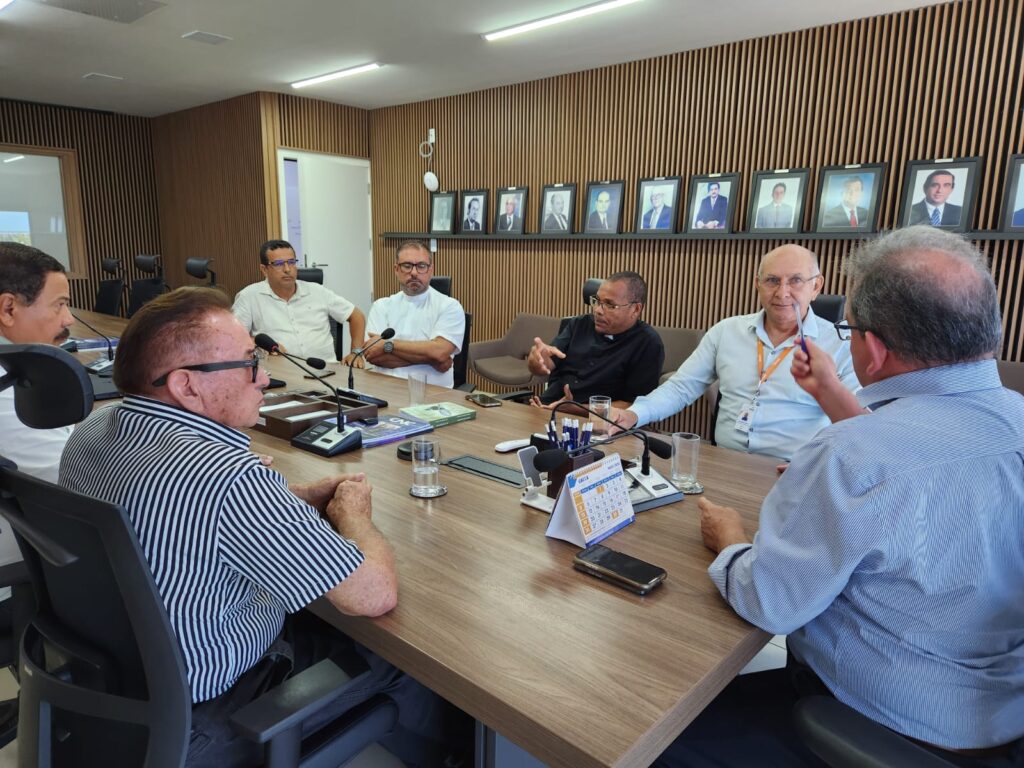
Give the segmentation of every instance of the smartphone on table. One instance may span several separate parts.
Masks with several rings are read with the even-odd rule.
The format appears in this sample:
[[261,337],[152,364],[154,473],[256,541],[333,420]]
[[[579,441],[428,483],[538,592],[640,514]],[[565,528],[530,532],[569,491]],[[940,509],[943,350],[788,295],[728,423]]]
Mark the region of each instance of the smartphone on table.
[[497,407],[501,405],[501,401],[498,399],[483,393],[471,393],[466,395],[466,400],[470,401],[483,407]]
[[576,569],[610,582],[641,595],[645,595],[666,579],[667,574],[664,569],[620,552],[614,551],[598,543],[579,552],[574,558],[573,565]]

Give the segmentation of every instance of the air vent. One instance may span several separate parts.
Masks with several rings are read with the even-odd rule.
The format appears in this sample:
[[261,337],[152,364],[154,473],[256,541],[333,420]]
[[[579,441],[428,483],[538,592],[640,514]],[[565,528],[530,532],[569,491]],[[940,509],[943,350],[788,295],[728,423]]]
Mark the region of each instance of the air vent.
[[218,34],[196,30],[185,34],[181,38],[201,43],[212,45],[217,45],[231,40],[234,38]]
[[156,0],[30,0],[39,4],[62,9],[114,22],[130,24],[167,4]]
[[96,72],[91,72],[82,76],[82,79],[88,80],[107,81],[122,81],[126,78],[118,76]]

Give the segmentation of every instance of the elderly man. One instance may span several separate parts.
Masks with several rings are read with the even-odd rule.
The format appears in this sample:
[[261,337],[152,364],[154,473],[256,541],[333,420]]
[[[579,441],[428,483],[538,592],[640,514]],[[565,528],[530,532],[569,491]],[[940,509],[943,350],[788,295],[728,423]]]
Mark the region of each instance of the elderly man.
[[673,207],[665,205],[665,193],[663,188],[657,187],[650,194],[650,206],[642,216],[641,229],[647,230],[651,229],[658,230],[672,230],[674,223]]
[[609,191],[605,190],[600,190],[594,201],[594,207],[587,220],[587,231],[608,231],[613,232],[617,231],[617,223],[615,214],[611,210],[611,195]]
[[967,241],[919,226],[894,232],[866,245],[853,257],[848,322],[836,326],[851,337],[854,365],[864,385],[855,402],[836,377],[830,356],[815,344],[794,362],[801,380],[839,420],[801,449],[762,505],[757,537],[751,545],[736,511],[700,500],[705,544],[719,554],[708,571],[724,598],[744,618],[771,633],[788,633],[796,690],[782,671],[740,677],[663,756],[665,765],[701,765],[696,754],[716,754],[723,764],[802,765],[806,759],[787,719],[789,705],[805,689],[832,695],[869,718],[917,741],[957,765],[1020,765],[1024,757],[1024,537],[1024,397],[1001,386],[994,356],[1000,348],[1001,325],[998,296],[984,259]]
[[590,300],[595,312],[570,319],[549,346],[537,337],[527,359],[531,373],[549,376],[546,389],[532,404],[550,409],[565,399],[586,402],[593,395],[609,396],[617,407],[624,407],[641,395],[656,388],[664,360],[663,344],[657,332],[639,318],[646,304],[647,289],[643,278],[636,272],[618,272],[609,277]]
[[371,521],[371,488],[362,475],[340,475],[293,487],[249,450],[249,438],[242,430],[256,423],[268,378],[259,365],[262,356],[246,330],[231,313],[227,297],[213,288],[182,288],[151,301],[133,317],[121,337],[113,378],[126,397],[120,404],[96,411],[72,433],[61,464],[60,482],[71,489],[124,506],[134,527],[181,646],[194,704],[190,765],[230,766],[253,759],[248,746],[238,742],[226,722],[230,714],[262,690],[322,658],[360,655],[373,671],[371,684],[339,700],[340,711],[384,689],[406,708],[402,730],[411,731],[387,747],[394,749],[430,740],[414,733],[436,708],[430,695],[378,658],[301,611],[305,605],[322,596],[343,614],[377,616],[392,610],[397,601],[397,574],[392,549]]
[[[288,352],[299,357],[315,357],[333,361],[336,356],[334,342],[330,329],[330,318],[340,324],[348,322],[353,350],[362,346],[365,332],[365,315],[345,298],[319,284],[297,280],[298,263],[292,244],[282,240],[271,240],[262,245],[260,251],[260,269],[266,280],[243,288],[237,295],[232,310],[244,327],[252,334],[263,333],[270,335]],[[351,351],[342,361],[348,364],[355,353]],[[362,358],[356,358],[355,367],[363,367]]]
[[840,339],[830,325],[818,319],[809,305],[819,292],[821,277],[814,254],[801,246],[785,245],[763,256],[756,279],[758,296],[763,309],[756,314],[731,317],[717,323],[705,334],[697,348],[670,379],[645,397],[639,398],[628,410],[614,414],[622,430],[666,418],[679,411],[700,397],[711,383],[717,379],[721,398],[715,430],[716,443],[725,447],[787,459],[829,422],[816,401],[798,385],[790,370],[792,359],[786,360],[797,343],[798,328],[797,311],[802,317],[804,338],[814,340],[835,360],[843,386],[853,390],[858,384],[850,356],[849,343]]
[[[393,295],[375,301],[369,312],[366,357],[381,373],[404,378],[413,373],[423,375],[428,383],[451,388],[454,383],[452,368],[453,358],[461,350],[465,329],[465,313],[460,303],[430,287],[430,280],[434,274],[432,254],[424,244],[418,241],[407,241],[398,246],[394,268],[401,290]],[[368,346],[388,327],[395,329],[395,336],[390,340]]]

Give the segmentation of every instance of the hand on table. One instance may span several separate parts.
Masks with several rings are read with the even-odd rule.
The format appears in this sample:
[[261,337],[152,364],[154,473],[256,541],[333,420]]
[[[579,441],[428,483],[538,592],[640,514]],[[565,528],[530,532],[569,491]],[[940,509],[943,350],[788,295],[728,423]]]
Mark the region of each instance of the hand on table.
[[343,483],[365,483],[365,476],[362,472],[355,474],[341,474],[327,477],[313,483],[290,486],[290,490],[298,497],[318,510],[321,514],[325,514],[329,505],[335,497],[338,489]]
[[548,404],[543,403],[538,396],[535,395],[531,397],[529,404],[534,407],[547,410],[552,410],[558,405],[563,402],[572,401],[575,399],[571,390],[568,384],[565,384],[563,390],[563,397],[560,399]]
[[637,424],[638,418],[636,413],[630,410],[611,407],[609,415],[609,419],[615,422],[615,426],[609,427],[609,435],[613,435],[632,428]]
[[749,542],[738,512],[732,508],[714,504],[707,499],[702,497],[697,501],[700,512],[701,531],[704,543],[711,550],[716,553],[733,544]]

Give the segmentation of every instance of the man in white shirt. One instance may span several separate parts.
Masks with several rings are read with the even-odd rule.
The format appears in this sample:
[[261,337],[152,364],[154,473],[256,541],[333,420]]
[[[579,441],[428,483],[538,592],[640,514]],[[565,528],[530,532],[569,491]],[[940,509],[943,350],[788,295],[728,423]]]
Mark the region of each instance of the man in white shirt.
[[[406,241],[397,250],[394,270],[401,287],[399,292],[374,302],[368,315],[366,357],[382,373],[406,379],[411,373],[423,374],[428,383],[451,388],[454,382],[452,367],[454,356],[461,350],[465,329],[465,312],[459,302],[431,288],[429,284],[434,272],[432,255],[427,247],[419,241]],[[387,328],[394,328],[395,336],[389,340],[369,346]]]
[[[304,358],[315,357],[330,361],[337,359],[329,322],[331,318],[340,324],[348,321],[353,351],[363,345],[365,326],[365,315],[348,300],[319,284],[297,280],[298,264],[292,244],[282,240],[270,240],[260,248],[260,269],[267,280],[246,287],[237,294],[232,312],[251,334],[264,333],[270,336],[288,353]],[[350,352],[342,361],[349,364],[354,354]],[[355,367],[363,367],[362,358],[356,358]]]

